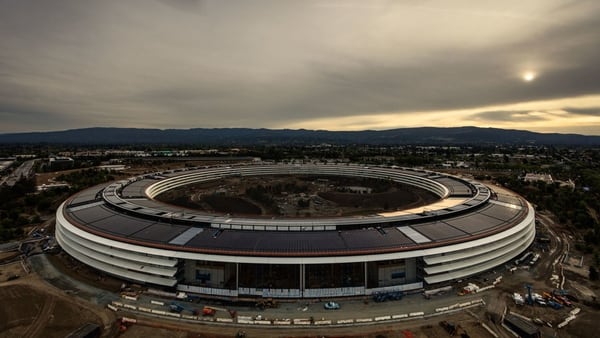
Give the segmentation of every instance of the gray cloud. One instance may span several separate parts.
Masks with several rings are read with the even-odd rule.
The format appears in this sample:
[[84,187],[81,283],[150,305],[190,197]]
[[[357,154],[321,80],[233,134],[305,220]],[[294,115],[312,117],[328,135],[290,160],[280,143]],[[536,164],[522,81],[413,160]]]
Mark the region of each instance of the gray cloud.
[[513,121],[526,122],[548,120],[549,118],[544,112],[520,111],[488,111],[484,112],[478,113],[471,117],[477,120],[495,122],[502,122]]
[[[470,2],[428,2],[426,7],[417,3],[371,2],[368,7],[361,3],[321,1],[305,2],[266,1],[232,2],[182,0],[149,2],[135,1],[103,2],[13,0],[3,2],[0,21],[0,132],[94,126],[128,126],[170,128],[239,126],[252,127],[282,127],[289,123],[320,117],[353,116],[392,112],[406,113],[408,119],[413,111],[460,109],[600,93],[600,45],[596,42],[600,28],[600,5],[593,2],[575,2],[556,0],[521,5],[518,12],[506,4],[474,4]],[[487,120],[500,120],[507,116],[525,122],[539,117],[526,112],[484,112],[477,117]],[[526,84],[517,77],[526,69],[535,69],[539,74],[535,81]]]
[[566,107],[563,109],[569,113],[578,115],[595,116],[600,116],[600,107],[590,108],[578,108]]

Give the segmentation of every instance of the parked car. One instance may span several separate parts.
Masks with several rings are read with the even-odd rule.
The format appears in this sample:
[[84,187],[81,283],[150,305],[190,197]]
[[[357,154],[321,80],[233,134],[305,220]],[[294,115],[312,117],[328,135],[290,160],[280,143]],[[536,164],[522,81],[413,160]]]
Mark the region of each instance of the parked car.
[[324,304],[324,308],[328,310],[335,310],[340,309],[340,305],[338,303],[331,301]]

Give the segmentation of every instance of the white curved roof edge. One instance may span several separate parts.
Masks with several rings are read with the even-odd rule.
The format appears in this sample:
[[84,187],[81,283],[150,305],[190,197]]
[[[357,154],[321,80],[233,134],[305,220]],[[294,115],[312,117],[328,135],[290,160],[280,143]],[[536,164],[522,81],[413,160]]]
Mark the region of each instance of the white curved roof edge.
[[62,213],[65,202],[57,210],[56,218],[57,225],[63,226],[69,231],[79,236],[103,245],[114,247],[129,251],[147,253],[152,255],[184,259],[214,261],[236,263],[277,264],[310,264],[333,263],[348,263],[397,259],[420,257],[462,250],[500,240],[506,237],[511,236],[524,230],[528,227],[535,226],[534,221],[535,217],[533,207],[528,203],[528,213],[525,219],[518,224],[502,232],[486,237],[470,241],[444,246],[391,253],[362,255],[313,257],[275,257],[227,255],[208,254],[162,249],[116,241],[86,232],[71,224],[67,221]]
[[122,278],[138,281],[144,283],[151,283],[171,287],[177,285],[177,279],[164,278],[147,274],[139,273],[116,267],[93,259],[81,254],[77,251],[70,247],[66,242],[60,245],[68,254],[80,261],[90,266],[95,267],[105,272],[116,276]]
[[[470,247],[464,250],[432,256],[428,256],[424,257],[424,262],[429,265],[439,264],[442,263],[462,259],[463,257],[467,257],[499,249],[511,244],[515,236],[507,237],[493,242],[478,246]],[[519,235],[521,236],[529,235],[528,233],[523,233]]]
[[127,251],[114,247],[108,247],[104,245],[101,245],[82,237],[77,237],[77,239],[83,243],[87,247],[91,249],[101,253],[107,250],[111,250],[111,254],[126,260],[136,261],[142,263],[148,263],[150,264],[168,267],[174,267],[178,262],[177,260],[169,257],[167,258],[163,256],[150,256],[144,253],[132,253],[132,251]]
[[429,284],[433,284],[466,277],[491,269],[495,267],[504,263],[512,258],[516,257],[532,243],[534,238],[532,238],[531,242],[525,243],[519,248],[513,252],[504,255],[496,258],[496,259],[489,261],[482,265],[478,265],[474,267],[468,269],[458,270],[452,271],[444,274],[429,276],[424,277],[425,282]]
[[530,242],[535,235],[534,229],[531,229],[525,238],[521,238],[519,241],[511,242],[512,245],[506,246],[501,249],[486,252],[486,254],[466,257],[459,260],[455,260],[451,263],[441,264],[443,265],[428,266],[424,267],[424,271],[429,275],[433,275],[450,270],[458,270],[484,262],[493,259],[498,255],[502,256],[513,251],[517,247],[521,246],[523,243]]
[[156,266],[140,263],[135,261],[127,260],[112,256],[109,254],[114,250],[106,251],[104,253],[100,253],[78,243],[72,238],[68,234],[64,233],[59,228],[61,240],[68,243],[70,247],[87,256],[98,261],[101,261],[111,265],[145,273],[148,273],[168,277],[174,277],[177,272],[177,268],[174,267],[170,268],[161,268]]
[[[370,173],[377,173],[381,175],[390,174],[395,174],[409,178],[418,179],[428,183],[431,187],[426,188],[439,195],[442,198],[447,198],[450,193],[449,189],[441,183],[426,177],[412,176],[408,173],[392,168],[383,168],[373,167],[375,168],[335,165],[305,165],[301,166],[293,165],[287,165],[283,167],[279,165],[270,165],[268,166],[254,166],[227,168],[199,169],[202,170],[212,170],[205,174],[213,173],[212,179],[218,179],[219,175],[226,174],[233,175],[243,170],[251,172],[255,171],[259,172],[258,175],[265,175],[259,170],[263,170],[271,171],[276,173],[280,170],[287,171],[298,174],[306,173],[310,173],[314,170],[325,169],[336,169],[337,173],[354,173],[358,174],[362,171],[370,171]],[[203,171],[195,172],[187,172],[184,174],[168,178],[155,183],[146,188],[145,193],[148,197],[153,198],[162,191],[161,186],[173,184],[174,187],[185,185],[189,178],[197,175],[202,176]],[[177,182],[182,180],[186,182]]]

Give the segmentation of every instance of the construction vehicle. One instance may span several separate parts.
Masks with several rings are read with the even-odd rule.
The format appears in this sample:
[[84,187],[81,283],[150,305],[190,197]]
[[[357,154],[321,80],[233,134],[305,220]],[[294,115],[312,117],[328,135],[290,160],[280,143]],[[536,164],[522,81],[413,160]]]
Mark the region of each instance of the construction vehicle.
[[534,298],[533,300],[531,289],[532,291],[532,286],[530,284],[526,284],[525,287],[528,291],[526,298],[527,304],[529,305],[533,305],[534,303]]
[[184,309],[184,307],[174,302],[169,305],[169,310],[172,312],[177,313],[181,313]]
[[468,294],[475,293],[479,291],[480,287],[477,285],[473,283],[468,283],[468,285],[462,288],[460,292],[458,292],[458,295],[461,296]]
[[563,305],[568,307],[572,307],[573,304],[565,297],[560,295],[555,294],[554,297],[557,301]]
[[215,309],[211,307],[205,306],[202,310],[202,316],[214,316],[216,314],[216,310]]
[[512,297],[516,305],[524,305],[524,300],[522,296],[518,293],[514,293]]
[[237,315],[237,311],[233,310],[230,310],[223,308],[211,306],[204,306],[202,310],[202,316],[213,316],[215,315],[217,311],[221,311],[229,313],[230,317],[234,319]]

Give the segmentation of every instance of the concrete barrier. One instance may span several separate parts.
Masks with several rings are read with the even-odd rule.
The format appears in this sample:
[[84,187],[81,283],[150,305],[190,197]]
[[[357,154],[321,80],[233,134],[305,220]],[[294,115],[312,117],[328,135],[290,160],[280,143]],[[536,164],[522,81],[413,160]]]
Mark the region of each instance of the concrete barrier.
[[237,322],[240,324],[248,324],[252,325],[254,324],[254,320],[249,320],[241,319],[240,321],[239,317]]
[[136,308],[138,307],[128,304],[124,304],[123,307],[126,308],[134,310],[138,309]]
[[400,314],[396,315],[394,315],[393,314],[392,319],[398,319],[407,318],[408,316],[408,314]]
[[177,313],[165,312],[164,313],[165,315],[178,318],[181,318],[181,315]]
[[558,328],[561,328],[565,326],[571,321],[576,318],[574,315],[570,315],[562,322],[557,325]]
[[337,324],[349,324],[354,323],[354,319],[344,319],[343,320],[339,320],[338,319]]
[[133,318],[123,317],[121,319],[122,322],[127,323],[137,323],[137,319]]
[[107,304],[107,308],[108,308],[113,311],[115,312],[118,311],[117,307],[115,307],[115,306],[111,304]]
[[414,313],[409,313],[409,317],[415,317],[424,316],[424,312],[412,312]]
[[233,322],[233,319],[229,318],[216,318],[217,323],[218,322],[231,323]]
[[360,323],[373,322],[373,318],[359,318],[361,319],[356,319],[355,321],[356,323]]
[[390,320],[391,318],[391,316],[387,315],[389,316],[385,316],[375,317],[374,320],[377,321]]
[[151,304],[159,305],[164,306],[164,302],[153,300],[151,300]]
[[139,309],[137,310],[144,312],[151,312],[152,310],[148,308],[142,307],[141,306],[137,308]]
[[459,305],[457,306],[462,307],[470,306],[471,304],[471,302],[466,302],[462,303],[457,304]]
[[273,324],[276,325],[291,325],[291,320],[287,319],[289,320],[277,320],[273,321]]
[[332,321],[330,320],[322,320],[318,321],[315,321],[314,324],[317,325],[331,325],[332,323]]
[[299,320],[301,321],[295,320],[293,321],[294,325],[310,325],[311,323],[311,321]]
[[491,285],[481,288],[477,289],[475,292],[477,293],[488,290],[496,287],[494,286],[496,285]]
[[254,320],[255,324],[266,325],[271,325],[271,321],[265,320]]
[[185,315],[181,315],[182,318],[187,319],[193,320],[197,320],[197,316]]
[[295,325],[298,322],[309,322],[310,324],[310,319],[308,318],[296,318],[292,320]]
[[151,313],[162,315],[166,315],[164,314],[167,312],[159,310],[153,310],[155,309],[151,310]]
[[137,301],[137,297],[134,297],[126,295],[121,295],[121,298],[134,301]]
[[123,303],[114,301],[112,303],[114,306],[123,307]]

